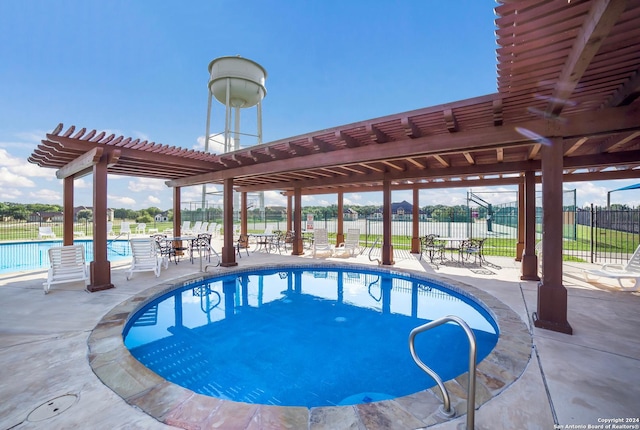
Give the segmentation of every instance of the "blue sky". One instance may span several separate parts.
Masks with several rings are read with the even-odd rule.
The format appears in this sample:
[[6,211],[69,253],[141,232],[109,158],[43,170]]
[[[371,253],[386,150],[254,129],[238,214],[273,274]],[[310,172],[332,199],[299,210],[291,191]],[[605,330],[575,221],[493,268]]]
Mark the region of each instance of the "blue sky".
[[[53,169],[43,169],[26,161],[41,139],[60,123],[189,148],[202,149],[207,112],[208,62],[222,56],[239,55],[260,63],[267,71],[267,95],[262,104],[264,142],[372,118],[496,92],[494,0],[318,1],[143,1],[29,0],[0,2],[0,201],[62,204],[62,186]],[[118,208],[171,207],[171,191],[161,181],[110,175],[108,186],[108,206]],[[566,189],[576,189],[578,204],[605,204],[607,191],[637,182],[628,180],[564,184]],[[466,204],[466,189],[421,191],[419,204]],[[91,175],[75,182],[75,205],[91,205]],[[380,204],[380,193],[345,194],[345,204]],[[474,192],[497,192],[486,196],[496,203],[513,199],[513,193],[498,193],[515,187],[474,188]],[[640,204],[640,192],[629,191],[612,194],[612,203]],[[211,133],[223,130],[224,108],[213,102]],[[335,203],[335,195],[308,196],[302,201],[307,205]],[[183,202],[200,200],[201,186],[183,189]],[[266,194],[266,205],[284,205],[287,201],[275,191]],[[242,130],[250,132],[255,112],[243,112]],[[411,200],[411,192],[395,191],[393,201]]]

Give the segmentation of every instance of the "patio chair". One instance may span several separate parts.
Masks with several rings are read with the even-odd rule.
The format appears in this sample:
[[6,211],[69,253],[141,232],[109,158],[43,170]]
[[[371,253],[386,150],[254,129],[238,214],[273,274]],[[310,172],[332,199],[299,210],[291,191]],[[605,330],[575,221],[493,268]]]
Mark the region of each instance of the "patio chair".
[[288,248],[292,250],[293,246],[294,238],[294,232],[289,230],[285,232],[281,230],[276,238],[275,237],[274,245],[281,255],[283,248],[286,253]]
[[128,239],[132,233],[131,228],[131,224],[132,223],[123,221],[121,224],[120,231],[119,235],[123,235],[126,234]]
[[210,262],[211,250],[211,242],[212,236],[208,233],[199,233],[196,239],[191,241],[189,249],[191,263],[194,261],[194,253],[198,252],[199,256],[205,256]]
[[437,241],[438,235],[433,234],[429,234],[420,238],[421,250],[419,259],[421,260],[424,254],[428,257],[430,262],[434,264],[434,259],[437,255],[441,262],[444,258],[444,245]]
[[241,259],[241,249],[244,249],[248,257],[249,255],[249,236],[245,234],[240,234],[237,240],[236,241],[236,246],[237,254]]
[[[616,279],[621,287],[624,291],[636,291],[640,290],[640,245],[639,245],[626,265],[618,264],[605,264],[599,269],[590,269],[584,271],[584,275],[587,282],[593,282],[602,277]],[[623,284],[623,280],[630,280],[634,282],[631,286]]]
[[106,225],[106,231],[108,236],[115,235],[114,231],[113,230],[113,222],[107,222]]
[[89,283],[89,271],[85,259],[84,245],[69,245],[67,246],[51,247],[48,251],[50,266],[48,272],[47,281],[43,283],[44,293],[48,293],[52,284],[72,282],[77,282],[81,281],[85,283],[85,288]]
[[342,255],[348,254],[352,257],[354,256],[357,250],[360,250],[360,244],[359,246],[360,238],[360,230],[357,228],[347,229],[347,234],[345,238],[345,242],[341,243],[335,248],[335,252]]
[[168,268],[168,264],[171,260],[172,256],[176,265],[178,262],[176,256],[176,251],[171,242],[167,240],[167,236],[163,234],[156,234],[152,236],[156,243],[156,249],[162,260],[165,270]]
[[52,227],[48,226],[43,226],[45,227],[39,227],[39,230],[38,239],[42,239],[48,237],[52,238],[56,238],[56,234],[53,232]]
[[146,230],[146,223],[138,223],[136,227],[135,232],[137,234],[145,234]]
[[189,221],[184,221],[181,227],[181,234],[186,234],[191,231],[191,222]]
[[150,237],[148,238],[133,238],[129,240],[132,253],[132,259],[131,266],[126,276],[126,280],[130,280],[134,272],[153,271],[158,278],[160,276],[161,266],[163,262],[163,257],[158,252],[155,239]]
[[329,243],[328,235],[328,231],[325,229],[315,229],[314,234],[314,241],[312,247],[312,254],[314,258],[318,252],[329,252],[330,256],[332,256],[334,251],[334,245]]
[[483,248],[486,238],[482,239],[470,239],[462,242],[460,246],[460,255],[464,263],[465,262],[469,262],[472,256],[474,259],[474,264],[479,263],[480,266],[485,261],[483,253]]

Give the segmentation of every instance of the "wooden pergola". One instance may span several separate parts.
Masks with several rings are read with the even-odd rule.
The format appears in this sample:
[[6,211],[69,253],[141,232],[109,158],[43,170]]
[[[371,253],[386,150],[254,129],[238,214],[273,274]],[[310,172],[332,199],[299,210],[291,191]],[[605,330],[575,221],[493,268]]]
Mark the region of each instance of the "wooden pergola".
[[[242,229],[246,232],[246,192],[278,190],[288,195],[296,222],[293,254],[303,253],[300,228],[302,195],[336,193],[340,213],[344,192],[383,191],[383,225],[382,264],[394,264],[391,237],[391,190],[413,189],[415,211],[419,210],[418,193],[419,189],[486,185],[519,184],[521,217],[517,258],[522,261],[522,279],[538,280],[535,250],[535,183],[542,182],[544,270],[538,292],[538,308],[534,315],[536,326],[568,333],[572,331],[567,318],[567,292],[562,283],[562,181],[640,178],[640,0],[527,0],[499,3],[496,7],[498,92],[489,95],[348,124],[217,155],[82,130],[75,133],[74,126],[63,132],[62,124],[47,135],[28,160],[40,166],[58,169],[57,176],[64,180],[65,226],[72,226],[73,179],[92,172],[94,176],[94,260],[91,264],[91,291],[111,287],[109,263],[106,258],[106,190],[108,173],[165,179],[174,192],[174,232],[180,233],[180,188],[202,184],[222,184],[224,192],[224,225],[223,266],[236,265],[233,241],[233,189],[242,193]],[[418,213],[414,214],[413,252],[419,252]],[[72,227],[64,228],[64,244],[73,242]],[[338,223],[338,238],[342,233],[342,223]]]

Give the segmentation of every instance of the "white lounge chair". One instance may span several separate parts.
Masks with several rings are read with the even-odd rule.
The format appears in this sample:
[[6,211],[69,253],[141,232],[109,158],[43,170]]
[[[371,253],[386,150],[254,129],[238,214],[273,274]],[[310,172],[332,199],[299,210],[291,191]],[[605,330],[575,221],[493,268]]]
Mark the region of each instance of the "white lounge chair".
[[146,223],[138,223],[136,227],[135,232],[137,234],[145,234],[146,230]]
[[136,272],[153,271],[157,277],[159,277],[162,263],[164,259],[158,252],[156,241],[154,238],[148,237],[150,238],[133,238],[129,240],[132,253],[132,259],[131,266],[126,276],[127,280],[131,279],[133,273]]
[[127,236],[127,238],[129,238],[132,232],[131,229],[131,223],[123,221],[121,224],[119,236],[120,235],[126,234]]
[[113,222],[107,222],[106,225],[107,235],[110,236],[115,234],[113,230]]
[[89,283],[89,271],[85,259],[84,245],[71,245],[69,246],[50,247],[48,251],[50,266],[48,272],[47,281],[43,283],[44,293],[48,293],[52,284],[72,282],[77,282],[81,281],[85,283],[85,288]]
[[43,226],[45,227],[39,227],[39,230],[38,239],[42,239],[48,237],[52,238],[56,238],[56,234],[53,232],[52,227],[48,226]]
[[180,232],[184,235],[197,235],[200,230],[202,225],[202,221],[196,221],[193,226],[192,228],[182,231]]
[[[626,291],[636,291],[640,290],[640,244],[626,265],[618,264],[605,264],[599,269],[590,269],[584,271],[584,275],[587,282],[592,282],[601,277],[615,279],[617,280],[621,288]],[[634,285],[623,284],[624,279],[634,281]]]
[[314,240],[312,250],[312,254],[314,258],[318,252],[328,252],[332,257],[334,250],[334,245],[330,244],[328,238],[328,233],[326,229],[315,229],[314,234]]
[[348,254],[352,257],[354,256],[356,251],[360,249],[359,240],[360,242],[360,230],[356,228],[354,229],[348,229],[347,234],[345,238],[345,242],[341,243],[335,248],[335,252],[342,255]]

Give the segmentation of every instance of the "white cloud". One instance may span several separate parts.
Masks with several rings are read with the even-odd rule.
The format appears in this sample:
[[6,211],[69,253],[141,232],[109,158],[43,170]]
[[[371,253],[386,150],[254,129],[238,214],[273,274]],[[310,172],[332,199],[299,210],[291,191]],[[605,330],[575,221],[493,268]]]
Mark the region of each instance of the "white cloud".
[[128,182],[128,189],[133,192],[156,191],[164,191],[168,188],[164,182],[164,180],[152,178],[136,178]]
[[25,176],[18,175],[12,172],[8,168],[4,167],[0,167],[0,187],[4,188],[7,187],[15,188],[24,187],[34,187],[37,185],[31,180]]
[[[224,137],[221,135],[212,135],[209,140],[209,153],[219,154],[224,152]],[[194,150],[204,151],[205,147],[205,136],[199,136],[197,139],[197,143],[193,147]]]
[[112,195],[108,195],[108,201],[111,203],[107,203],[109,207],[127,207],[133,209],[138,209],[140,205],[136,205],[136,200],[130,197],[125,197]]
[[155,196],[151,195],[147,197],[147,202],[151,205],[156,206],[160,204],[163,201]]
[[84,188],[84,189],[92,187],[93,183],[88,181],[83,178],[79,178],[74,180],[74,188]]
[[264,196],[265,206],[287,206],[287,197],[276,191],[265,191]]
[[3,199],[9,200],[9,201],[17,199],[21,196],[22,196],[22,192],[19,190],[14,188],[10,188],[0,187],[0,198]]
[[61,191],[57,190],[44,189],[40,189],[29,193],[29,196],[35,201],[41,203],[45,203],[62,204],[62,196]]

